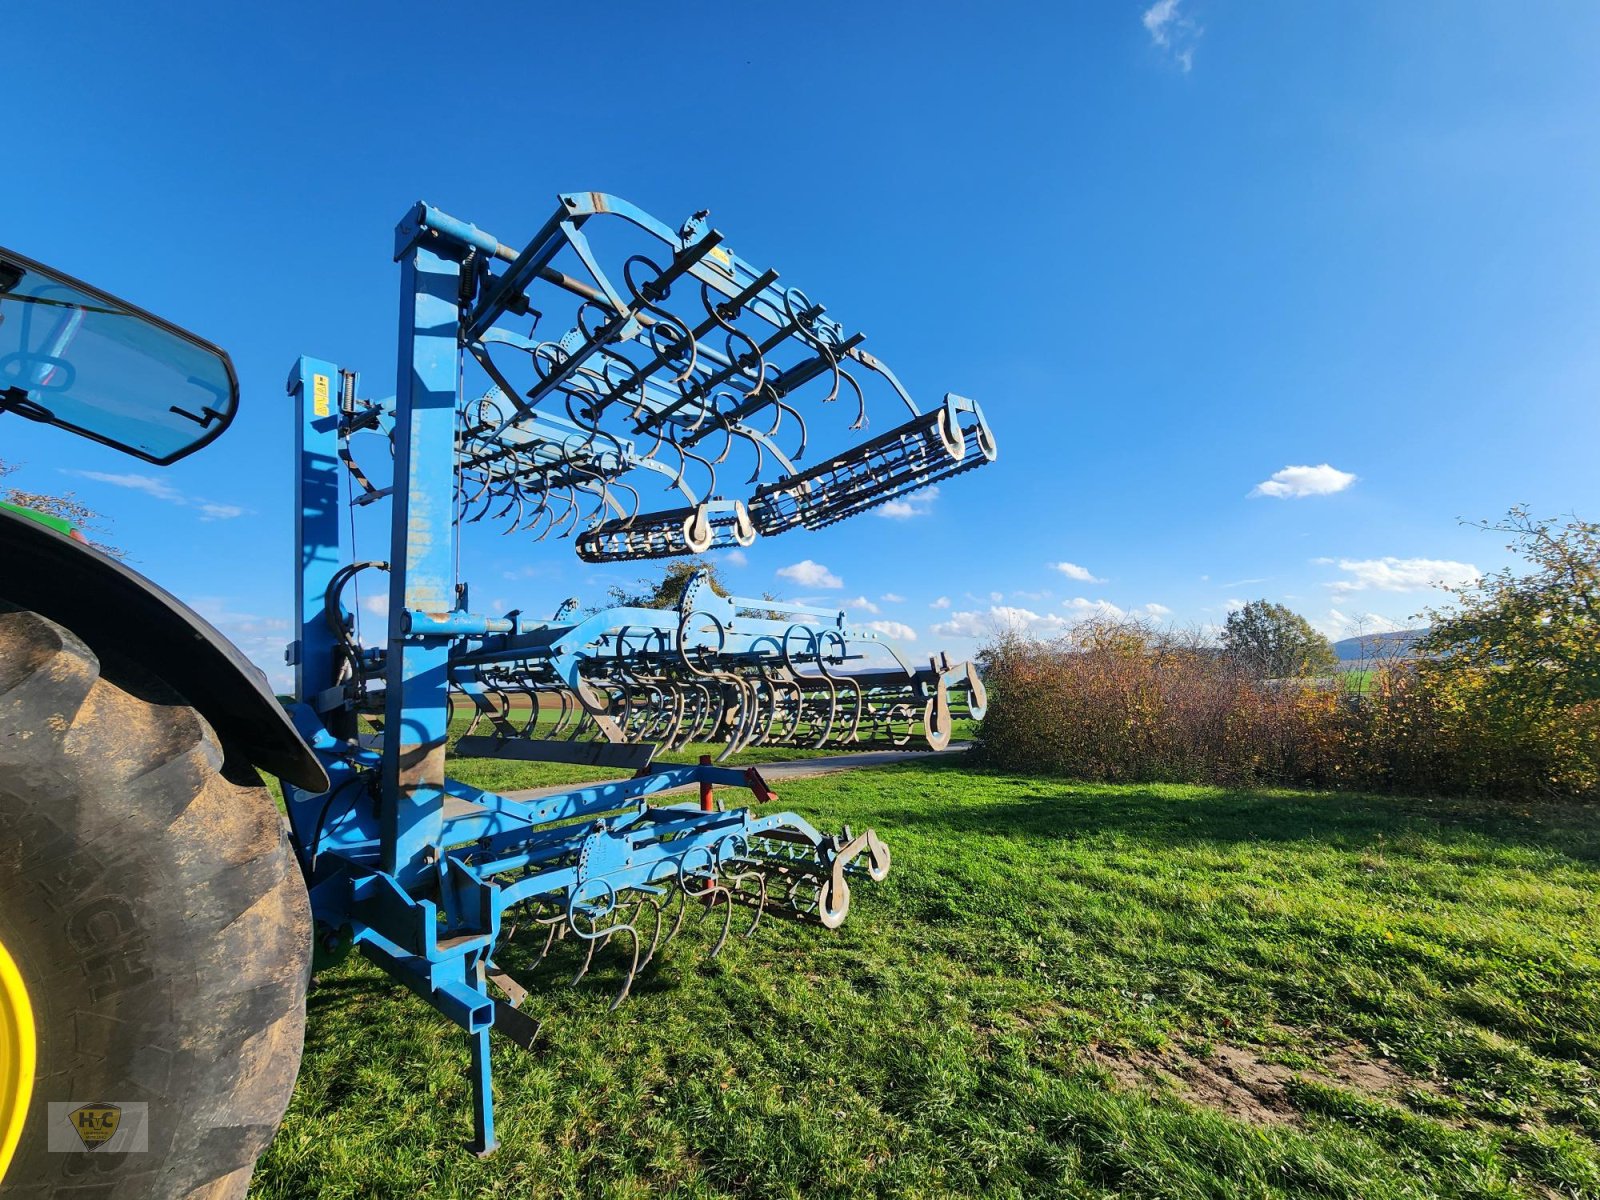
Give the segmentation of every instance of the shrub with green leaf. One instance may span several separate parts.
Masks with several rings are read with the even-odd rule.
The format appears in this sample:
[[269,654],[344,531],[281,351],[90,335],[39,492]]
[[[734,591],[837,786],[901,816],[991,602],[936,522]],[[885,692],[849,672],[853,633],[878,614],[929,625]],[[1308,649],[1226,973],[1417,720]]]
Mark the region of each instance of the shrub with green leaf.
[[1455,607],[1427,614],[1432,626],[1416,660],[1383,663],[1366,672],[1361,693],[1316,679],[1327,666],[1304,621],[1287,609],[1260,601],[1232,618],[1218,647],[1135,623],[1092,622],[1051,643],[1012,633],[1000,636],[984,651],[992,704],[979,733],[980,753],[994,767],[1107,781],[1253,783],[1380,788],[1418,793],[1600,798],[1600,526],[1582,521],[1537,521],[1519,507],[1493,529],[1508,533],[1525,562],[1455,591]]

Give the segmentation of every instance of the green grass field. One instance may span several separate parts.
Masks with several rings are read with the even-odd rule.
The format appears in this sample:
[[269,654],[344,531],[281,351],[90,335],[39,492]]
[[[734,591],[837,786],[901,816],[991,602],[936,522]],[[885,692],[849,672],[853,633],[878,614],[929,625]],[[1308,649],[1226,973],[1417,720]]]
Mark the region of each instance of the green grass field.
[[496,1043],[500,1152],[485,1162],[470,1156],[465,1037],[357,957],[323,974],[312,996],[300,1089],[253,1185],[258,1196],[653,1196],[1600,1197],[1600,832],[1592,810],[1166,786],[1105,786],[977,773],[950,759],[902,766],[788,783],[782,801],[825,827],[876,825],[896,854],[889,880],[856,888],[851,919],[836,933],[772,920],[707,964],[708,930],[689,928],[616,1013],[607,1013],[615,966],[571,990],[571,953],[531,975],[531,1010],[545,1022],[539,1054]]

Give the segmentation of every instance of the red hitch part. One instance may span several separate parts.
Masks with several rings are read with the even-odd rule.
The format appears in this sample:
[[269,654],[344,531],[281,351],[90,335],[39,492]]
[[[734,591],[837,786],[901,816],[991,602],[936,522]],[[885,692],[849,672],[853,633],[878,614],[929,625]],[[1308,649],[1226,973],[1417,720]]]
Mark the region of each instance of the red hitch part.
[[[716,804],[711,783],[707,779],[699,782],[699,793],[701,810],[707,812],[716,811]],[[712,756],[708,754],[699,755],[700,766],[712,766]]]
[[770,787],[754,766],[745,769],[744,776],[745,782],[752,792],[757,803],[772,803],[778,801],[778,796]]

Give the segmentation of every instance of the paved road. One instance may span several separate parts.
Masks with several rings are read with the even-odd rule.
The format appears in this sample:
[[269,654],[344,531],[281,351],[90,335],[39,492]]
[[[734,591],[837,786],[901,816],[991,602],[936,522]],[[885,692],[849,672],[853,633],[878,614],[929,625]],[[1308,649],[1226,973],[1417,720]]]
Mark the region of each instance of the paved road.
[[[775,787],[785,781],[808,777],[876,767],[903,762],[958,755],[970,748],[970,743],[953,743],[944,751],[924,752],[874,751],[821,757],[755,765],[764,779]],[[571,790],[577,785],[567,784],[539,788],[508,791],[503,794],[510,798],[523,801],[533,800]]]

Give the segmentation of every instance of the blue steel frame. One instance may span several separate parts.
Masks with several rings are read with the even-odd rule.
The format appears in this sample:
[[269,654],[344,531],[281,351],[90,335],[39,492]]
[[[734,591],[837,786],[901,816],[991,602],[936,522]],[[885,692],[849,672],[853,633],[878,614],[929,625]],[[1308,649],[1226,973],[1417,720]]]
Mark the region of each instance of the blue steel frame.
[[[322,794],[284,785],[293,841],[307,879],[318,936],[329,950],[342,943],[356,948],[466,1031],[470,1039],[476,1152],[495,1148],[490,1029],[528,1048],[538,1030],[513,999],[490,996],[504,911],[531,898],[561,896],[573,933],[594,941],[624,893],[649,895],[709,885],[719,870],[766,852],[792,863],[795,845],[833,890],[818,906],[823,925],[843,920],[847,873],[883,877],[888,855],[871,831],[853,839],[827,838],[795,814],[648,802],[663,791],[692,785],[748,788],[770,799],[755,773],[703,765],[656,769],[634,778],[525,802],[465,785],[445,777],[451,658],[517,642],[515,621],[471,614],[459,603],[454,575],[457,398],[464,329],[481,332],[493,318],[494,294],[468,313],[461,304],[463,263],[474,249],[505,254],[493,237],[419,205],[398,229],[397,256],[402,268],[389,568],[389,621],[385,645],[350,667],[354,674],[383,667],[386,685],[384,733],[378,745],[360,735],[347,689],[329,685],[352,644],[326,612],[346,560],[339,519],[341,400],[354,383],[334,362],[301,357],[288,380],[297,413],[296,529],[298,637],[289,650],[296,672],[295,724],[327,768],[332,786]],[[519,256],[505,278],[537,267],[536,257]]]

